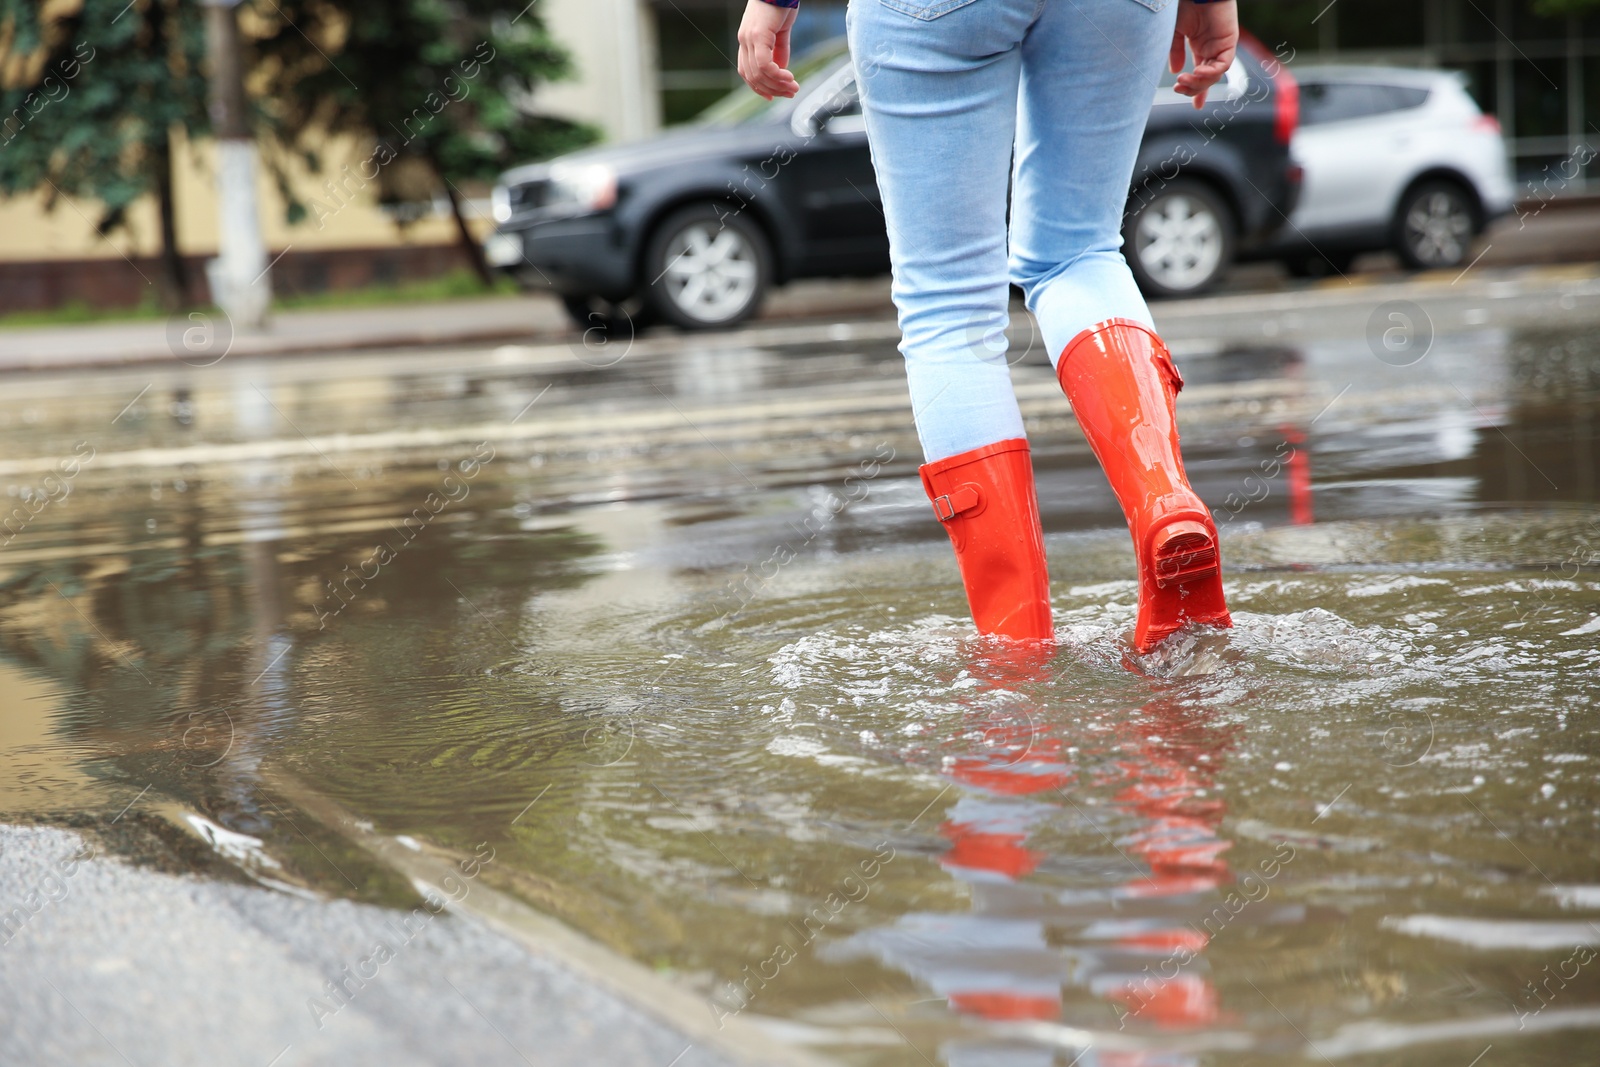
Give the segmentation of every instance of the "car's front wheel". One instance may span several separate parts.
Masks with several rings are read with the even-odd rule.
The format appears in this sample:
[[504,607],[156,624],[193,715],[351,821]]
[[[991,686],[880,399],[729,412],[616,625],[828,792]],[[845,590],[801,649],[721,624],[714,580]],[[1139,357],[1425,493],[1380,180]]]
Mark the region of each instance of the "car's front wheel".
[[690,330],[723,327],[744,321],[757,311],[769,285],[772,273],[770,244],[758,225],[724,205],[696,204],[673,213],[655,229],[644,258],[646,300],[663,319]]
[[1394,224],[1394,248],[1406,267],[1419,270],[1456,268],[1465,262],[1477,227],[1476,208],[1469,193],[1457,183],[1443,180],[1423,182],[1406,193],[1398,208]]
[[1155,189],[1135,192],[1136,199],[1143,202],[1133,206],[1123,221],[1124,253],[1143,292],[1156,297],[1182,297],[1200,294],[1216,283],[1234,259],[1235,229],[1232,212],[1210,185],[1193,179],[1178,178]]

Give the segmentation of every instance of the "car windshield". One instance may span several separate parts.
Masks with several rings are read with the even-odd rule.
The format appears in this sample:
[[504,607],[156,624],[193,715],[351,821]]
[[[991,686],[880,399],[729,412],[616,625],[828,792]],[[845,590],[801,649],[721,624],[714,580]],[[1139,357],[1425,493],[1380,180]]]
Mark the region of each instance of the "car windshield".
[[[773,115],[778,108],[788,105],[790,101],[782,97],[769,101],[757,95],[746,86],[741,86],[705,110],[695,121],[697,125],[717,127],[730,127],[763,121]],[[816,46],[793,60],[790,66],[791,71],[804,90],[806,83],[817,75],[831,68],[847,51],[845,43],[841,38]]]

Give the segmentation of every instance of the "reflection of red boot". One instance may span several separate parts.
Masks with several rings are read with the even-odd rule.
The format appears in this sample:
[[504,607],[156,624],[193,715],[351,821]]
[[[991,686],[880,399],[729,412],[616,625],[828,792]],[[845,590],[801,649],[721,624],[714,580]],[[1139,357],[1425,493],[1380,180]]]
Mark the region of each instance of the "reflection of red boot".
[[1058,377],[1077,418],[1124,511],[1134,539],[1140,577],[1139,609],[1134,642],[1142,653],[1189,621],[1231,627],[1222,589],[1216,528],[1208,510],[1189,486],[1181,461],[1174,402],[1182,381],[1163,342],[1147,327],[1127,319],[1110,319],[1078,334],[1066,347],[1057,365]]
[[920,468],[922,481],[939,519],[944,523],[954,546],[973,617],[979,632],[1026,640],[1052,640],[1053,634],[1045,556],[1028,443],[1020,438],[1003,441],[930,463]]
[[1138,1016],[1164,1029],[1199,1028],[1217,1023],[1222,1015],[1217,991],[1209,979],[1202,976],[1181,973],[1170,979],[1157,979],[1144,985],[1134,984],[1111,992],[1110,996],[1126,1006],[1129,1015]]
[[950,840],[952,846],[940,859],[941,866],[958,870],[999,875],[1010,881],[1017,881],[1033,871],[1042,859],[1042,854],[1025,846],[1027,834],[985,832],[975,824],[947,821],[940,826],[940,832]]
[[1060,1018],[1061,1004],[1059,993],[1052,994],[1047,992],[1035,994],[1006,990],[953,992],[947,995],[947,1003],[957,1011],[995,1021],[1009,1021],[1034,1019],[1049,1020]]

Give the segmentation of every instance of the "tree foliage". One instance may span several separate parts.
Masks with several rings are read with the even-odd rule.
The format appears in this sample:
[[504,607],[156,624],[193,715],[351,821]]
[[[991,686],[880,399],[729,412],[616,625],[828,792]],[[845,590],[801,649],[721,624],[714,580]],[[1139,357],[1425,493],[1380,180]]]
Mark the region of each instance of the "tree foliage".
[[[381,202],[417,201],[441,191],[452,205],[463,246],[480,272],[487,275],[462,215],[462,182],[490,180],[507,167],[579,147],[595,137],[590,128],[534,113],[531,104],[537,86],[569,75],[568,54],[548,35],[535,3],[524,7],[503,0],[284,0],[265,9],[246,28],[254,40],[255,91],[265,120],[278,142],[294,151],[315,171],[327,174],[326,193],[303,203],[290,199],[293,214],[308,213],[315,224],[353,192],[375,183]],[[330,134],[348,134],[370,151],[352,165],[323,160],[321,150]]]
[[75,5],[24,0],[0,0],[0,193],[15,195],[42,192],[47,209],[56,209],[62,201],[91,219],[102,236],[128,224],[128,208],[147,192],[157,195],[163,265],[160,282],[163,300],[170,305],[183,300],[184,278],[174,236],[171,197],[171,133],[179,129],[202,136],[207,130],[206,87],[202,64],[205,47],[202,14],[192,0],[81,0]]
[[[510,165],[559,153],[594,139],[592,129],[532,112],[535,88],[569,73],[567,54],[548,34],[535,5],[485,0],[241,0],[240,20],[246,47],[246,85],[264,152],[289,205],[290,221],[316,225],[369,185],[388,204],[427,200],[442,191],[454,208],[460,240],[474,265],[482,269],[482,258],[462,216],[462,183],[491,179]],[[183,301],[187,289],[173,221],[171,135],[181,130],[194,140],[209,134],[204,11],[198,0],[0,0],[0,194],[44,194],[47,206],[80,210],[103,235],[129,224],[129,208],[145,194],[156,196],[162,249],[161,296],[171,306]],[[331,192],[305,197],[289,180],[285,160],[296,156],[332,182]],[[323,158],[329,137],[348,134],[366,153],[348,169]]]

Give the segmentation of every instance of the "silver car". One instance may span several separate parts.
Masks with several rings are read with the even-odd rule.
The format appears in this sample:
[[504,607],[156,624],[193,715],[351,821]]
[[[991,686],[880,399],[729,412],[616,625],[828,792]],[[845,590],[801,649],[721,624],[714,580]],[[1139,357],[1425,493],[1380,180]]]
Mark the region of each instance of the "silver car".
[[1464,75],[1453,72],[1370,66],[1321,66],[1293,69],[1300,86],[1300,123],[1290,149],[1304,173],[1300,199],[1272,250],[1297,275],[1344,273],[1359,253],[1390,249],[1411,269],[1456,268],[1467,261],[1472,240],[1491,220],[1512,210],[1514,185],[1498,120],[1482,112],[1466,90]]

